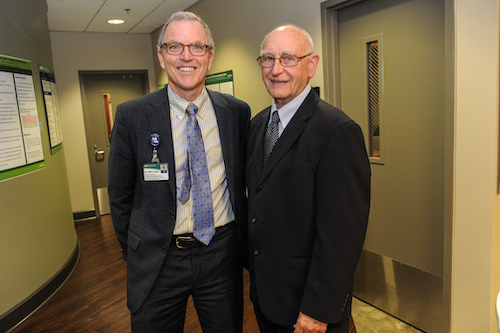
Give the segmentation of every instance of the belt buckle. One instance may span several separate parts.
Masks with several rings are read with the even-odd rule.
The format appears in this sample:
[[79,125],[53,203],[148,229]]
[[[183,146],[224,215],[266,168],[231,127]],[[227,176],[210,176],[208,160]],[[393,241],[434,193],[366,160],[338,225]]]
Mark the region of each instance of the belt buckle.
[[179,240],[190,240],[193,238],[189,236],[180,236],[176,238],[175,243],[176,247],[180,249],[187,249],[190,247],[183,246],[179,244]]

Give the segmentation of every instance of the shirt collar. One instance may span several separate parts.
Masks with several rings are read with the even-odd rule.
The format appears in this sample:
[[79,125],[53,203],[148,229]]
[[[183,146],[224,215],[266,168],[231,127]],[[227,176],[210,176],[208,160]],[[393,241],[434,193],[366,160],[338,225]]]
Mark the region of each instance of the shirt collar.
[[[190,102],[179,96],[173,92],[169,85],[167,85],[167,92],[170,106],[178,118],[179,117],[181,119],[187,115],[185,111]],[[198,107],[197,117],[203,118],[206,114],[209,103],[209,96],[205,88],[204,88],[201,93],[192,103]]]
[[307,85],[301,93],[292,100],[284,105],[279,109],[277,109],[274,99],[272,104],[271,113],[277,110],[279,115],[280,121],[284,129],[288,124],[291,120],[310,92],[312,88],[309,83]]

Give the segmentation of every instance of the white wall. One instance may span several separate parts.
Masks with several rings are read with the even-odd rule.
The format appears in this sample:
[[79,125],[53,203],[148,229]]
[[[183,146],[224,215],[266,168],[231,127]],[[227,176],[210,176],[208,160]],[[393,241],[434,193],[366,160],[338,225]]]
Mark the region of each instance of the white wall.
[[78,71],[111,70],[148,70],[150,91],[155,90],[155,80],[151,40],[149,34],[115,34],[60,32],[50,32],[54,67],[58,90],[63,132],[63,144],[65,151],[73,213],[94,210],[89,164],[87,154],[87,147],[79,78]]

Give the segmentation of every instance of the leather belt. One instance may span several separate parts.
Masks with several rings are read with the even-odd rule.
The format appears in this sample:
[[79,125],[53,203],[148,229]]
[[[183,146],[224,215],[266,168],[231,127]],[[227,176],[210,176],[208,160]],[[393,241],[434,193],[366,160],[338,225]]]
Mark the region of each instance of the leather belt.
[[199,241],[191,234],[186,234],[182,235],[174,235],[172,238],[172,244],[176,246],[177,248],[182,249],[189,249],[201,246],[202,245],[204,245]]
[[[202,246],[204,244],[200,242],[200,241],[196,239],[192,233],[185,233],[187,234],[177,235],[173,235],[171,243],[173,245],[180,249],[190,249]],[[216,233],[221,231],[231,225],[231,223],[226,224],[226,225],[219,227],[216,228]]]

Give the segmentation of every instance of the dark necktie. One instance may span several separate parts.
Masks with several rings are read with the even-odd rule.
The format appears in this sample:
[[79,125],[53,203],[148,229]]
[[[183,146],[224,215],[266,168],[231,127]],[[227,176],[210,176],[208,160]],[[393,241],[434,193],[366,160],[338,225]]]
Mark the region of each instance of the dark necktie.
[[187,160],[184,169],[184,181],[179,199],[183,204],[187,202],[191,192],[193,204],[193,233],[196,238],[205,245],[209,244],[215,232],[210,182],[209,177],[206,157],[202,135],[196,118],[197,106],[191,102],[186,109],[188,117],[186,123],[186,136],[188,145],[187,154]]
[[279,137],[279,123],[280,119],[279,118],[278,112],[277,110],[273,112],[271,122],[268,126],[265,134],[264,147],[264,165],[266,164],[277,141]]

